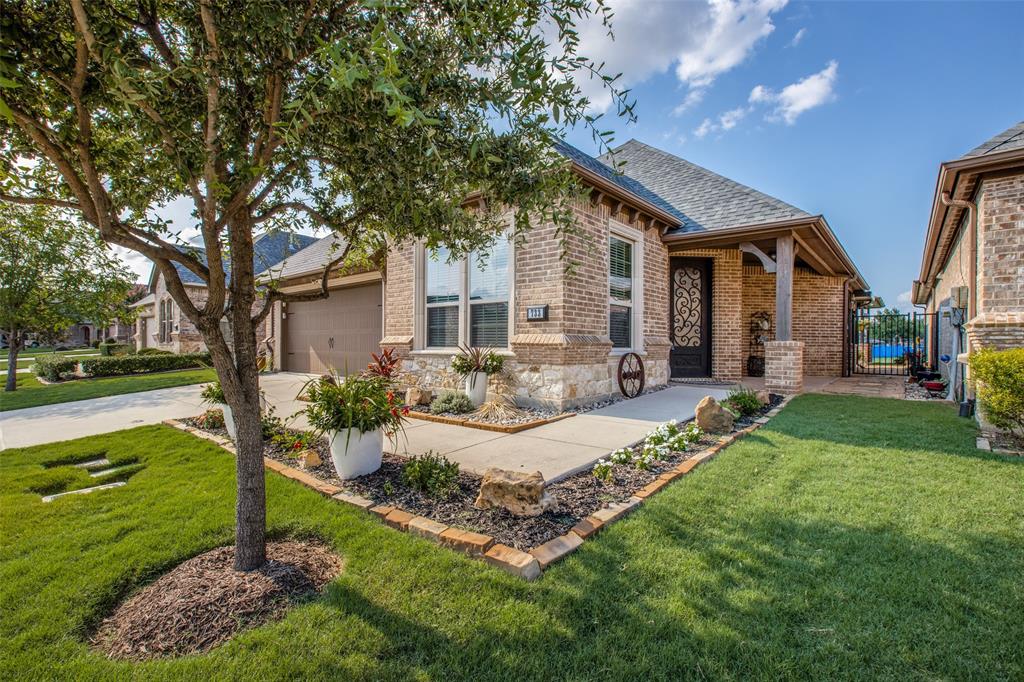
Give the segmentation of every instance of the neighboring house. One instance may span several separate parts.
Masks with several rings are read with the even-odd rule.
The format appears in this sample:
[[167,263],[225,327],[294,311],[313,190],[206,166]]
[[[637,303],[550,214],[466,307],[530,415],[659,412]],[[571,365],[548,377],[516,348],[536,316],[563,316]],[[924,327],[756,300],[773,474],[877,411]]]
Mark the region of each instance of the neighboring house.
[[[178,353],[197,352],[207,349],[200,333],[193,323],[184,315],[169,293],[163,275],[153,266],[148,287],[150,294],[133,305],[139,310],[133,338],[137,348],[154,347]],[[255,271],[260,272],[281,262],[317,240],[313,237],[281,231],[271,231],[257,236],[253,242]],[[174,263],[175,267],[190,299],[198,306],[204,304],[207,296],[206,285],[199,277],[179,263]],[[257,341],[261,342],[273,336],[268,320],[264,320],[257,332]],[[196,247],[188,247],[204,262],[205,254],[203,249]]]
[[[275,306],[276,367],[289,371],[359,370],[378,346],[398,349],[406,382],[432,388],[455,387],[461,382],[450,372],[450,359],[460,345],[489,346],[507,354],[507,378],[492,380],[491,390],[515,395],[521,402],[564,407],[617,394],[617,367],[622,354],[634,351],[644,359],[648,387],[666,383],[671,377],[738,381],[751,369],[766,368],[766,383],[771,390],[788,393],[800,390],[804,374],[840,376],[846,366],[848,315],[855,297],[862,298],[868,287],[822,216],[816,216],[638,141],[631,141],[614,151],[622,173],[564,143],[557,148],[591,191],[589,200],[576,205],[579,232],[569,238],[569,258],[577,267],[567,273],[553,225],[535,225],[521,245],[499,240],[481,267],[476,256],[448,265],[446,253],[429,254],[417,243],[400,244],[389,252],[384,280],[376,272],[332,276],[327,300]],[[272,273],[291,291],[314,289],[334,242],[328,237],[290,258]]]
[[[963,390],[968,369],[965,364],[971,351],[984,347],[1006,348],[1024,346],[1024,120],[955,160],[941,163],[926,236],[919,279],[913,283],[912,302],[931,313],[931,364],[939,366],[948,380],[951,376],[956,400],[971,395]],[[941,362],[942,356],[948,356],[948,363]]]

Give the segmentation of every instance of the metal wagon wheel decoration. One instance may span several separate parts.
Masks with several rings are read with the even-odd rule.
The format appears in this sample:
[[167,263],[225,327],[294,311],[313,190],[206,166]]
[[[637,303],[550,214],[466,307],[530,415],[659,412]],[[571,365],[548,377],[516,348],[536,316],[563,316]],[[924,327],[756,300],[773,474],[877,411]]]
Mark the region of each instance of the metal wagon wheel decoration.
[[630,352],[623,355],[620,359],[617,372],[618,383],[621,393],[628,398],[634,398],[643,392],[645,381],[645,371],[643,362],[640,356],[634,352]]

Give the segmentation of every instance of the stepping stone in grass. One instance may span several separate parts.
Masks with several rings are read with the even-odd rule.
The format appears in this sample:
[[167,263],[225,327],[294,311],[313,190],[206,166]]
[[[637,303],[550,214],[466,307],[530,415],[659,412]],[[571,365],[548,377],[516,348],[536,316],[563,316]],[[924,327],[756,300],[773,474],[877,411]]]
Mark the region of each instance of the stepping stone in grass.
[[75,464],[72,466],[79,468],[91,470],[111,465],[109,459],[105,458],[98,459]]
[[65,496],[83,494],[87,494],[94,491],[114,488],[126,485],[126,482],[121,481],[111,483],[87,488],[50,495],[42,497],[42,502],[46,503],[54,501],[54,500]]
[[127,469],[133,465],[124,465],[126,466],[115,467],[108,469],[97,471],[93,471],[89,473],[92,478],[97,478],[102,477]]

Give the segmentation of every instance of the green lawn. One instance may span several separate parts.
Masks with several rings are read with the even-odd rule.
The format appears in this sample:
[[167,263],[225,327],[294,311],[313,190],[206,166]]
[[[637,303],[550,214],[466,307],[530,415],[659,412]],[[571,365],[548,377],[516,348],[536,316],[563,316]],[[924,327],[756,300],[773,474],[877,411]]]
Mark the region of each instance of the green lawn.
[[76,380],[50,385],[41,384],[32,374],[18,374],[16,391],[12,393],[0,391],[0,412],[38,406],[96,398],[213,381],[216,377],[213,369],[193,369],[170,372]]
[[[1024,460],[982,455],[974,449],[974,429],[944,405],[837,396],[805,396],[794,401],[772,423],[678,481],[531,584],[386,527],[368,515],[331,501],[275,474],[268,474],[269,524],[273,536],[317,536],[329,542],[348,564],[324,596],[297,607],[280,621],[252,630],[206,655],[140,664],[108,661],[82,642],[94,626],[122,597],[189,557],[231,541],[234,504],[233,460],[214,445],[160,425],[0,454],[0,679],[403,679],[431,680],[920,679],[1023,679],[1024,660]],[[38,493],[88,484],[86,474],[66,467],[45,469],[42,464],[105,454],[111,459],[143,466],[123,488],[42,504]]]
[[[19,356],[17,363],[17,368],[26,368],[35,362],[36,356],[26,357]],[[0,361],[0,371],[6,371],[8,364],[6,357]]]

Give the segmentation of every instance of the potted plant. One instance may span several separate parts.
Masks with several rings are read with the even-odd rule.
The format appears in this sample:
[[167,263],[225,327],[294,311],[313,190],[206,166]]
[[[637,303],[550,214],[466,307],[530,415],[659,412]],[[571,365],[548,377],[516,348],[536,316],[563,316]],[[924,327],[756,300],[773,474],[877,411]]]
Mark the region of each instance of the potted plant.
[[200,395],[204,403],[208,404],[223,411],[224,424],[229,436],[232,440],[236,440],[236,432],[231,409],[227,402],[222,389],[218,381],[214,381],[204,387]]
[[358,375],[359,376],[318,378],[309,382],[304,389],[309,401],[305,411],[310,426],[318,433],[328,438],[332,460],[339,478],[345,480],[372,473],[381,467],[383,436],[393,440],[403,427],[404,416],[409,411],[396,396],[388,379],[380,376]]
[[452,370],[465,379],[465,391],[474,407],[479,407],[485,402],[489,376],[502,371],[504,360],[502,356],[488,348],[478,348],[460,347],[461,351],[458,355],[453,356],[451,364]]

